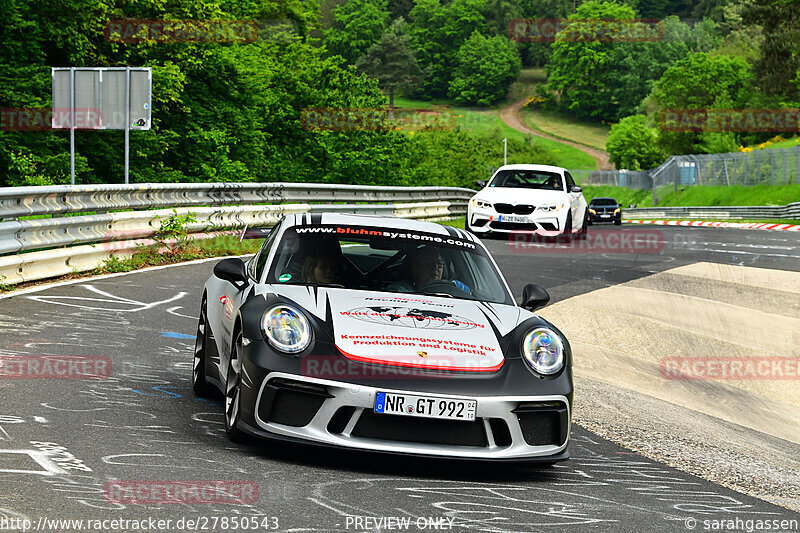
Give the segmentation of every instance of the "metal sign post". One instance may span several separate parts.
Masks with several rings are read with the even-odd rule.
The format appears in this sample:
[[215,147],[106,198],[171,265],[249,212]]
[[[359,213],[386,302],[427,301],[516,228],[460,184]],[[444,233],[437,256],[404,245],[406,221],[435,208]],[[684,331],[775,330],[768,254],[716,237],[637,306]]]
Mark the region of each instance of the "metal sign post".
[[110,129],[125,130],[124,164],[124,182],[129,183],[130,130],[149,130],[151,126],[152,72],[151,68],[129,67],[108,67],[98,68],[68,67],[66,68],[52,68],[53,105],[52,129],[70,129],[70,165],[71,183],[75,185],[75,129]]
[[71,185],[75,185],[75,72],[71,68],[70,73],[70,165]]
[[504,145],[504,165],[507,165],[507,138],[505,138],[503,139]]

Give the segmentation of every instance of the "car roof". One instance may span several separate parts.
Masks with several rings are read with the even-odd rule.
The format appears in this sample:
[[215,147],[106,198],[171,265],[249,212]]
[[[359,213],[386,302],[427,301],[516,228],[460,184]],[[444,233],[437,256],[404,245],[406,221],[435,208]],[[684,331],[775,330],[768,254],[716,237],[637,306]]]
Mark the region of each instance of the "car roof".
[[287,227],[302,225],[321,225],[336,224],[373,227],[391,229],[400,229],[460,238],[466,240],[474,242],[476,240],[472,234],[462,229],[442,225],[434,223],[391,216],[363,215],[334,213],[300,213],[287,215]]
[[511,165],[504,165],[497,169],[497,171],[506,170],[536,170],[552,172],[562,173],[567,170],[563,167],[559,167],[550,165],[528,164],[513,164]]
[[602,200],[609,200],[615,202],[616,202],[615,198],[611,197],[595,197],[597,198],[593,198],[589,201]]

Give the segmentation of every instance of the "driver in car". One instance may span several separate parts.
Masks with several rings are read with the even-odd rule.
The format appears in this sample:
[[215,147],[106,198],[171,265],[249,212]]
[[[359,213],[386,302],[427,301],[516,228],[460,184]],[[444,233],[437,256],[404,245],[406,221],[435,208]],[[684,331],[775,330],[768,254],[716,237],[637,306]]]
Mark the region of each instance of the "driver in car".
[[[436,246],[424,246],[411,252],[408,257],[410,265],[411,276],[411,280],[401,280],[392,284],[387,288],[391,291],[400,292],[413,292],[417,291],[426,284],[442,279],[445,263],[442,259],[440,251]],[[465,292],[470,293],[470,288],[461,282],[456,280],[451,282],[457,287]]]

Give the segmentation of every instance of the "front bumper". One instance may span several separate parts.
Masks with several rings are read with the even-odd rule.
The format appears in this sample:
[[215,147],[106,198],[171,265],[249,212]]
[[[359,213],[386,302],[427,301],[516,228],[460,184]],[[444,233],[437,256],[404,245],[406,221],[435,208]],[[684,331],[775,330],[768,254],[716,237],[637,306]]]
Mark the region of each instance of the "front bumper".
[[470,228],[475,234],[488,233],[534,232],[546,234],[561,231],[564,226],[569,209],[564,209],[557,211],[543,211],[537,210],[528,215],[509,215],[497,213],[494,209],[480,208],[469,206],[467,216],[467,221]]
[[[566,460],[571,420],[570,400],[564,395],[524,396],[461,396],[431,393],[440,397],[477,400],[476,422],[446,421],[398,415],[375,414],[373,408],[377,392],[420,394],[416,391],[359,385],[280,372],[271,372],[263,379],[255,400],[254,427],[248,428],[254,435],[346,448],[413,455],[492,460]],[[312,411],[296,402],[294,412],[288,404],[276,407],[274,386],[277,382],[279,388],[306,385],[317,406]],[[291,389],[296,399],[299,388]],[[318,398],[323,389],[328,397]],[[285,423],[277,423],[271,418],[277,418]],[[297,409],[305,412],[298,415]]]
[[613,214],[608,214],[611,216],[604,216],[600,213],[594,214],[589,213],[588,215],[590,223],[608,223],[617,222],[621,221],[621,213]]

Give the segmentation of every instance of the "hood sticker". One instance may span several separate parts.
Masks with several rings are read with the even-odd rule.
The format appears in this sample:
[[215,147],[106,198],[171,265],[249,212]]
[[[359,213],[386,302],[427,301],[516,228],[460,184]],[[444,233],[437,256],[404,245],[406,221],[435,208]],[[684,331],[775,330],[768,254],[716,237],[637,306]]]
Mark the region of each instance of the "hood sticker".
[[357,361],[398,366],[460,371],[490,372],[499,370],[505,361],[497,338],[487,318],[472,301],[452,305],[455,312],[434,305],[430,306],[420,301],[400,306],[376,302],[374,297],[352,297],[331,300],[334,334],[336,347],[347,358]]

